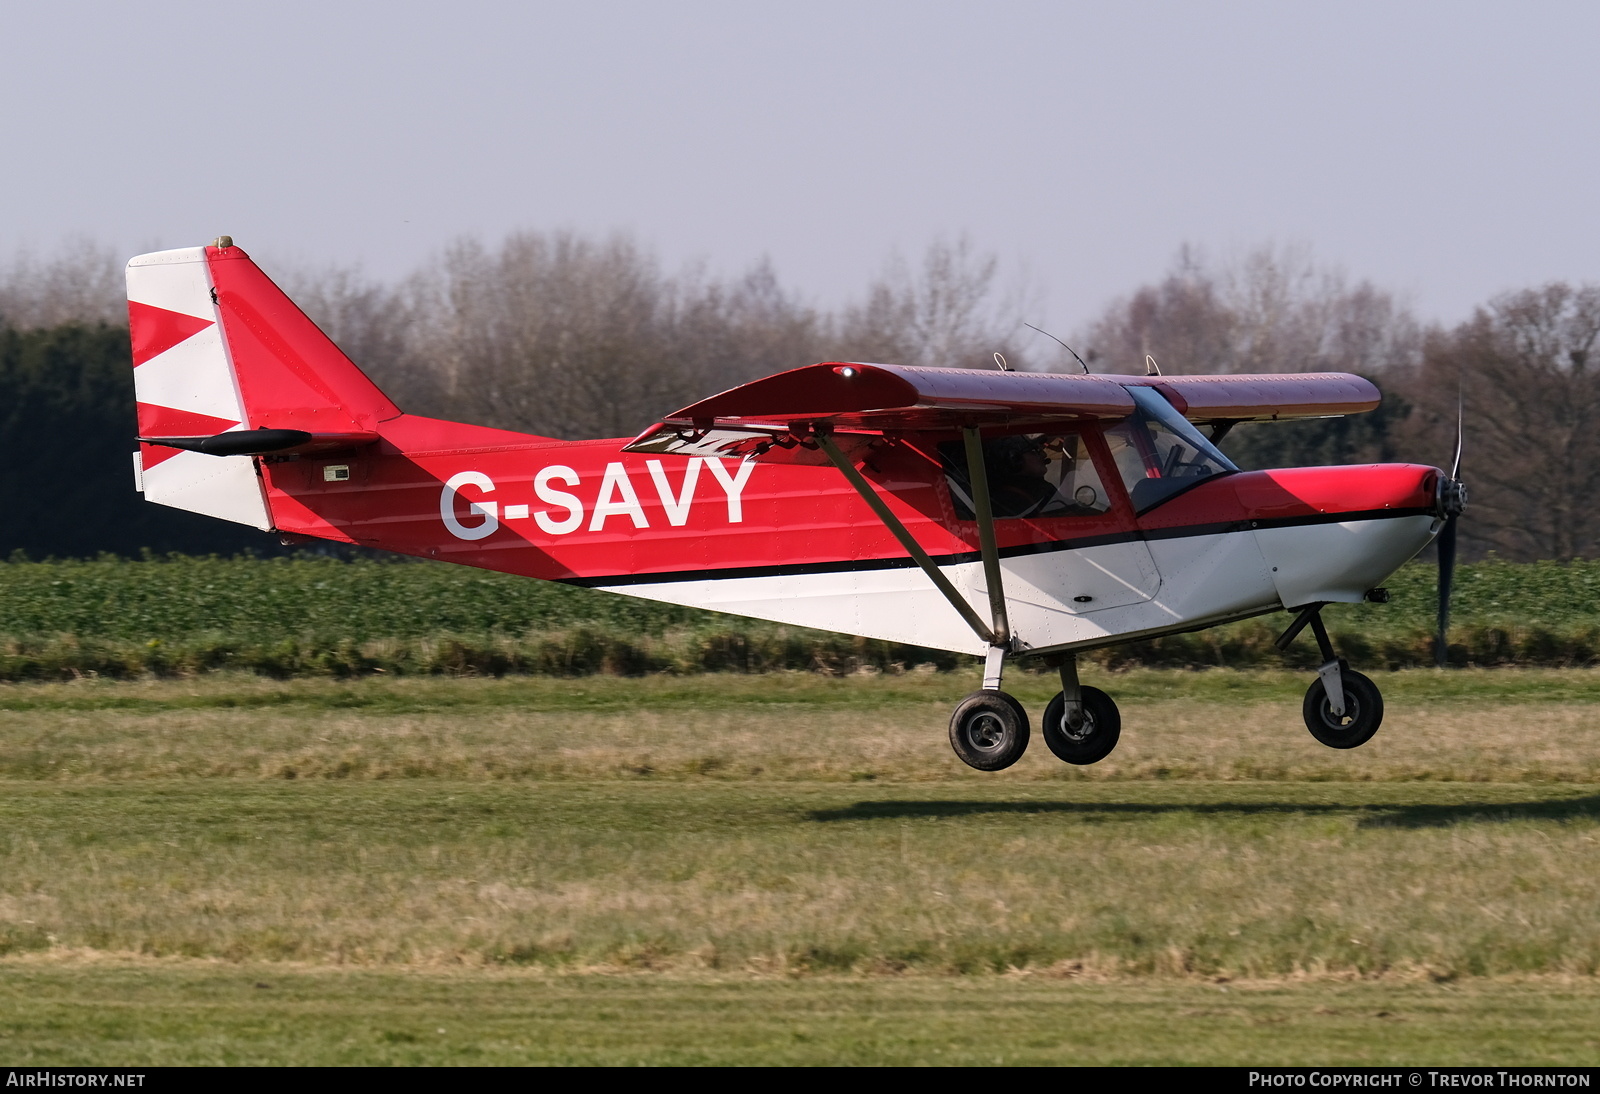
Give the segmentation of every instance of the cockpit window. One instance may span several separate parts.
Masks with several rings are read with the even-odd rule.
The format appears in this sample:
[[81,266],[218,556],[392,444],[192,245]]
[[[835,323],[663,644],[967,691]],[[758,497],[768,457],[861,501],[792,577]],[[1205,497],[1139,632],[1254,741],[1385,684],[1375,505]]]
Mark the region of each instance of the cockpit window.
[[[1110,507],[1106,492],[1083,438],[1076,434],[1035,434],[995,438],[982,443],[993,512],[996,518],[1053,517],[1085,516],[1103,513]],[[973,520],[976,506],[972,497],[964,442],[956,441],[938,446],[959,519]]]
[[1136,511],[1143,512],[1210,477],[1239,470],[1157,392],[1149,387],[1127,387],[1138,408],[1130,418],[1106,430],[1105,439]]

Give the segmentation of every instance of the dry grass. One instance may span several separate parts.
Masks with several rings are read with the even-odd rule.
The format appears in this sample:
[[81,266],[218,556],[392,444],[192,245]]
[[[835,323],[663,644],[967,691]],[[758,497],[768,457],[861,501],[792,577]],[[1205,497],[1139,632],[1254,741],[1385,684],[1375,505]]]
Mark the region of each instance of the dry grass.
[[[1385,726],[1369,745],[1346,753],[1321,747],[1302,728],[1298,698],[1305,676],[1285,673],[1100,673],[1092,678],[1122,701],[1123,742],[1109,760],[1085,769],[1059,764],[1038,741],[1020,765],[999,775],[973,773],[954,758],[943,739],[949,710],[972,681],[934,674],[830,679],[806,675],[672,679],[295,681],[216,676],[184,681],[0,687],[0,778],[59,781],[171,778],[281,778],[515,780],[655,779],[948,781],[985,786],[1038,782],[1166,779],[1309,781],[1600,781],[1600,690],[1588,671],[1393,674],[1378,681],[1390,693]],[[1015,676],[1013,687],[1037,719],[1050,689],[1047,677]]]

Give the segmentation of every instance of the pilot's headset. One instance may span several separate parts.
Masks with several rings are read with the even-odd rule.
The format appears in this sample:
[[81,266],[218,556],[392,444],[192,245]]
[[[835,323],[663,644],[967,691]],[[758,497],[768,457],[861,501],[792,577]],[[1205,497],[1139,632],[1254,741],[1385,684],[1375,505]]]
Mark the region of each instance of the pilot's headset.
[[998,438],[985,446],[985,458],[991,477],[1005,477],[1018,476],[1024,472],[1024,456],[1036,452],[1043,453],[1044,449],[1038,438],[1025,435],[1017,435]]

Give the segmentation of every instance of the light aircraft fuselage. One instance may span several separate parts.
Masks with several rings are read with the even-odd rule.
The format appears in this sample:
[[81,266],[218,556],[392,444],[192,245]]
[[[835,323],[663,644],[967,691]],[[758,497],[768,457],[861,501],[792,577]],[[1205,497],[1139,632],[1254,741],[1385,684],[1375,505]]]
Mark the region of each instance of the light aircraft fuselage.
[[1300,613],[1284,640],[1311,624],[1326,657],[1309,704],[1337,748],[1367,739],[1382,714],[1375,687],[1333,655],[1318,613],[1324,603],[1360,601],[1439,533],[1462,507],[1460,486],[1436,467],[1402,464],[1239,471],[1215,444],[1235,422],[1361,412],[1377,405],[1378,391],[1364,378],[1339,374],[1200,377],[1065,376],[830,362],[759,379],[666,415],[638,437],[569,442],[402,413],[229,241],[137,257],[128,270],[139,428],[138,483],[149,500],[251,525],[286,537],[330,540],[774,621],[986,656],[985,687],[958,710],[950,732],[962,759],[990,770],[1016,761],[1027,741],[1027,715],[998,686],[1007,659],[1045,655],[1062,667],[1063,692],[1046,716],[1046,742],[1068,762],[1093,762],[1116,741],[1115,709],[1101,693],[1077,685],[1074,655],[1080,650],[1193,629],[1286,608]]

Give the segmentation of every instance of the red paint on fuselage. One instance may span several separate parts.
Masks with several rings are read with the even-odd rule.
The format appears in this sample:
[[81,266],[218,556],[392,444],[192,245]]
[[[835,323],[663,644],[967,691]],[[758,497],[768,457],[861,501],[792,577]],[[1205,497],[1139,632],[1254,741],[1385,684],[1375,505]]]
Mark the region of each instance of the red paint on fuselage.
[[1154,508],[1139,519],[1140,527],[1155,530],[1229,522],[1287,520],[1345,514],[1378,515],[1385,511],[1415,512],[1432,508],[1439,472],[1437,468],[1411,464],[1375,464],[1279,469],[1240,473],[1210,479]]
[[[721,475],[703,463],[689,485],[691,459],[622,453],[626,438],[557,443],[519,434],[404,415],[379,424],[382,442],[340,455],[262,463],[274,522],[280,530],[546,579],[595,579],[622,575],[695,574],[760,567],[819,565],[904,557],[905,552],[834,468],[721,461]],[[1104,515],[998,520],[996,527],[1000,549],[1022,546],[1245,521],[1423,509],[1431,504],[1435,469],[1411,464],[1240,472],[1208,480],[1136,519],[1102,444],[1092,443],[1113,504]],[[975,523],[957,519],[940,464],[919,446],[898,442],[873,452],[862,470],[930,555],[971,555],[979,549]],[[451,533],[439,509],[444,498],[459,529],[476,536],[491,519],[499,526],[477,539]],[[349,479],[329,481],[323,473],[330,464],[349,467]],[[451,490],[445,485],[463,474],[472,479]],[[493,505],[493,518],[473,508]],[[534,481],[545,471],[542,494]]]

